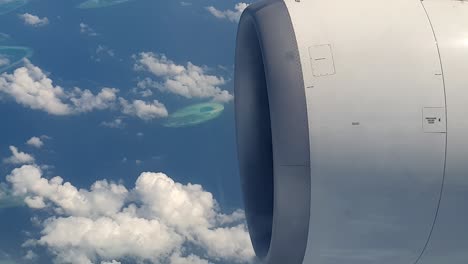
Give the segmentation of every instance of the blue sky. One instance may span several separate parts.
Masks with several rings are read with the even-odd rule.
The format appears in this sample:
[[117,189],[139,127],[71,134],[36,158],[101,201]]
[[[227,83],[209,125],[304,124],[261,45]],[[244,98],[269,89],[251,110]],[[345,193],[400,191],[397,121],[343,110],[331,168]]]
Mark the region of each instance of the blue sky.
[[[0,205],[15,200],[8,206],[0,207],[0,263],[49,263],[53,260],[58,263],[245,263],[251,261],[253,255],[243,217],[236,155],[233,104],[233,62],[237,19],[245,5],[232,1],[171,1],[135,0],[104,8],[88,9],[75,8],[81,1],[34,0],[0,17],[0,32],[7,37],[0,46],[23,46],[32,49],[33,55],[0,75],[0,108],[2,124],[0,131]],[[183,107],[202,102],[215,102],[225,105],[221,117],[196,126],[179,128],[165,128],[161,124],[168,115]],[[4,62],[12,63],[4,53]],[[135,225],[139,227],[132,231],[127,228]]]

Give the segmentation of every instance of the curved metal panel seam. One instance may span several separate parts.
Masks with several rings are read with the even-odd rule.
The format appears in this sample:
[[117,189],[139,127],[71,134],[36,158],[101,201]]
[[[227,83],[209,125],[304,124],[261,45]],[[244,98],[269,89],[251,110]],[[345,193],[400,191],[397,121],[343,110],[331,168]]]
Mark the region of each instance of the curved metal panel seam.
[[427,240],[420,254],[414,263],[414,264],[418,264],[424,255],[427,249],[434,231],[438,216],[443,196],[445,180],[446,176],[447,154],[448,134],[449,134],[448,127],[448,121],[449,123],[448,116],[447,107],[446,85],[443,67],[443,63],[437,36],[435,32],[434,27],[431,20],[427,10],[424,5],[423,0],[420,0],[421,6],[425,13],[434,36],[435,43],[437,50],[440,63],[440,68],[442,76],[442,80],[444,93],[445,111],[446,127],[445,148],[444,159],[444,166],[443,171],[442,182],[440,190],[439,198],[435,215],[430,232],[429,233]]

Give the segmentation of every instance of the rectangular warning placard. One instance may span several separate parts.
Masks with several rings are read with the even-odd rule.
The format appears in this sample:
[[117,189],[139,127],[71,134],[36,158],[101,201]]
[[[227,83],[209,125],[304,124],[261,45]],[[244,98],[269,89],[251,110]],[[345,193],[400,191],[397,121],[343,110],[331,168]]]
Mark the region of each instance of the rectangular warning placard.
[[429,133],[446,133],[446,112],[444,107],[424,107],[423,110],[423,126],[424,132]]
[[325,44],[323,45],[317,45],[309,47],[309,54],[312,67],[313,75],[317,77],[335,74],[335,68],[331,45],[329,44]]

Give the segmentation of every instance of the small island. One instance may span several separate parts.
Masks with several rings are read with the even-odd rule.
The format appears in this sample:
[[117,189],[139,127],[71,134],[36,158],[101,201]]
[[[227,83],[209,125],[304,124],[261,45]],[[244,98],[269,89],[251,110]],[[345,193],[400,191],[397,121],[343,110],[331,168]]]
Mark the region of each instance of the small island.
[[222,104],[216,103],[200,103],[202,104],[197,104],[186,107],[179,110],[170,115],[167,119],[162,126],[175,128],[193,126],[209,121],[218,117],[223,113],[224,107]]
[[77,8],[82,9],[90,9],[107,7],[116,5],[131,1],[134,1],[132,0],[88,0],[78,5]]

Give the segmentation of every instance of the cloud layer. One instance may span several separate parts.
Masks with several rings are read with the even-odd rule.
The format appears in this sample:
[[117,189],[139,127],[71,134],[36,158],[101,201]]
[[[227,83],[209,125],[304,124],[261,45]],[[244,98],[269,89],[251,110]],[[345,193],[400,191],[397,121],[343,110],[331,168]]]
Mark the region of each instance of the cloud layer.
[[228,20],[232,22],[236,22],[237,23],[240,19],[242,13],[248,6],[248,4],[241,2],[237,4],[236,4],[234,8],[234,10],[226,10],[222,11],[212,6],[206,7],[207,10],[214,16],[220,19],[224,19]]
[[213,196],[199,185],[178,183],[163,173],[144,172],[138,178],[133,189],[129,190],[123,185],[106,181],[98,181],[92,185],[90,189],[79,189],[59,177],[45,179],[41,170],[37,165],[25,165],[15,169],[6,178],[11,186],[13,194],[25,198],[25,203],[32,209],[46,209],[54,215],[42,222],[42,229],[40,237],[26,244],[46,247],[55,255],[57,263],[74,263],[79,264],[100,263],[117,263],[123,259],[132,259],[136,261],[149,261],[153,263],[188,264],[206,264],[212,261],[227,261],[237,263],[246,263],[252,261],[254,255],[244,221],[243,212],[239,210],[229,215],[222,214]]
[[164,55],[147,52],[143,52],[135,56],[136,62],[135,69],[139,71],[145,71],[161,79],[161,81],[154,81],[153,79],[147,78],[138,83],[138,87],[142,89],[152,88],[156,88],[161,91],[176,94],[188,98],[211,98],[215,101],[222,102],[229,102],[234,98],[227,90],[223,90],[218,87],[226,83],[224,78],[207,74],[204,68],[188,62],[186,66],[177,64]]

